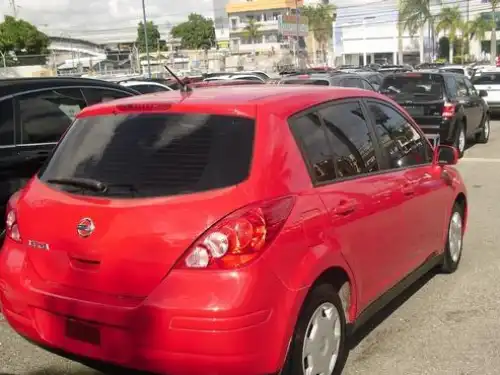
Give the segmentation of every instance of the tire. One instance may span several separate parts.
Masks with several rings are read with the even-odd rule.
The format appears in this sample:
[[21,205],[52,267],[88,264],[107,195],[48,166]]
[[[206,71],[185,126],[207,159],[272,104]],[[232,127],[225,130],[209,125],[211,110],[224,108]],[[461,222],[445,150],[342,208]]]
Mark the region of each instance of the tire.
[[467,138],[465,128],[463,124],[464,123],[458,123],[457,128],[455,139],[453,146],[458,150],[459,158],[461,158],[464,156],[465,150],[467,143]]
[[479,143],[484,144],[488,143],[491,129],[490,126],[490,118],[489,114],[485,114],[485,117],[479,133],[476,136],[476,142]]
[[[346,333],[346,320],[344,310],[337,290],[331,284],[320,284],[311,290],[303,305],[294,331],[285,366],[281,375],[307,375],[306,369],[315,365],[314,358],[316,356],[316,369],[311,373],[315,374],[323,372],[327,375],[340,375],[344,367],[348,353]],[[313,342],[308,346],[307,337],[315,337],[318,344],[316,351]],[[311,356],[306,355],[307,351],[311,351]]]
[[448,228],[444,253],[443,256],[443,262],[441,266],[441,272],[449,274],[454,273],[457,269],[461,260],[463,247],[463,219],[464,209],[456,202],[453,207]]

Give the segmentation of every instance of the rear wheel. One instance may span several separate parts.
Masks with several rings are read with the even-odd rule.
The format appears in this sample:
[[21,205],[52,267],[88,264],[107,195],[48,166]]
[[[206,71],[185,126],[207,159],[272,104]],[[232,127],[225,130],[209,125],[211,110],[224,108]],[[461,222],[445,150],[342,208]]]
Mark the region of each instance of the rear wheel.
[[476,136],[476,142],[479,143],[485,144],[488,142],[490,134],[490,117],[487,113],[485,116],[484,121],[481,127],[480,131]]
[[342,372],[347,355],[346,340],[346,320],[341,300],[337,291],[329,284],[321,284],[312,289],[303,306],[296,326],[288,356],[287,363],[282,373],[288,375],[338,375]]
[[457,126],[456,138],[455,139],[454,146],[458,151],[460,159],[462,157],[463,157],[465,150],[467,142],[466,131],[464,125],[460,122]]
[[447,240],[445,246],[444,256],[441,271],[444,273],[452,273],[456,271],[459,265],[462,256],[463,240],[463,219],[464,211],[461,205],[456,202],[453,207],[448,228]]

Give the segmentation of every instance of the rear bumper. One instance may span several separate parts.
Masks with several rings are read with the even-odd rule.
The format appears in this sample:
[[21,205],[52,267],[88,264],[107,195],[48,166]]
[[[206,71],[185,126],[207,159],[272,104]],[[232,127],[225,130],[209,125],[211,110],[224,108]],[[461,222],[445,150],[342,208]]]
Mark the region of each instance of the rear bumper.
[[[257,262],[245,271],[210,273],[203,271],[173,271],[147,299],[140,301],[66,289],[61,286],[50,285],[37,278],[21,250],[7,240],[0,254],[0,295],[4,316],[16,332],[41,346],[64,353],[128,368],[162,374],[178,375],[257,375],[277,372],[283,363],[300,304],[307,291],[289,291],[262,262]],[[83,330],[71,339],[67,331],[68,316]],[[91,333],[99,332],[99,343],[90,340]]]

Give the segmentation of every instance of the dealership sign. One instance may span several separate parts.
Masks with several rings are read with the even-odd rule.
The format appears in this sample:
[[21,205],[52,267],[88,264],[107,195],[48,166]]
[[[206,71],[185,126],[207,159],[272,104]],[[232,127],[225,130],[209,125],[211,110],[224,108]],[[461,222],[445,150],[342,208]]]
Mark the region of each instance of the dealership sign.
[[[279,19],[279,31],[284,37],[295,36],[297,35],[297,15],[281,15]],[[304,37],[308,35],[309,28],[308,23],[308,18],[305,16],[298,16],[298,35]]]

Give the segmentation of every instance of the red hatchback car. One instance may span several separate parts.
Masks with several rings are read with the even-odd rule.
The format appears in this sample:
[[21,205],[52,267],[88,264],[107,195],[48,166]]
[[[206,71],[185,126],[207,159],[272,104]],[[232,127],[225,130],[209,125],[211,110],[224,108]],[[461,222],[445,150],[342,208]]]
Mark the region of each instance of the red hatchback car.
[[0,293],[3,313],[14,330],[39,346],[96,367],[102,363],[163,374],[246,375],[285,373],[296,375],[340,374],[347,355],[346,337],[372,314],[423,273],[436,267],[452,273],[460,261],[467,214],[466,190],[459,174],[451,165],[457,162],[457,150],[443,145],[434,150],[406,111],[384,96],[364,90],[339,88],[253,85],[145,95],[93,106],[83,110],[60,142],[50,160],[28,184],[10,199],[6,221],[7,236],[0,254]]

